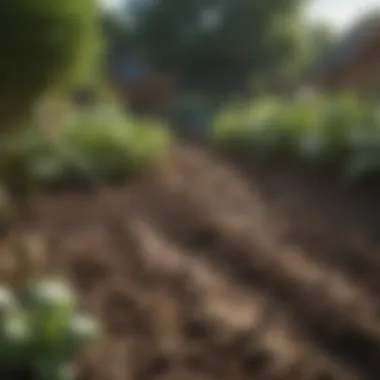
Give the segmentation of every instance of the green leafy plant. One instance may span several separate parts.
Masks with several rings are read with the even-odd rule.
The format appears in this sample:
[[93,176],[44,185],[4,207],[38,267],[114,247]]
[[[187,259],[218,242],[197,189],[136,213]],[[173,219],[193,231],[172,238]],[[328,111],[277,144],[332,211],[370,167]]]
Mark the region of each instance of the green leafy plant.
[[101,327],[92,316],[78,312],[77,298],[74,290],[64,280],[50,279],[44,279],[31,283],[17,298],[9,288],[3,285],[0,289],[0,363],[1,367],[20,367],[28,370],[34,380],[70,380],[75,379],[74,360],[77,354],[98,338],[101,333]]
[[94,109],[78,112],[63,125],[54,138],[46,134],[44,130],[35,125],[31,125],[18,133],[0,140],[2,159],[0,163],[0,172],[4,185],[14,193],[23,194],[48,186],[74,185],[80,183],[97,184],[125,178],[138,173],[151,165],[164,154],[170,144],[170,133],[157,121],[151,120],[135,119],[124,115],[115,107],[98,106]]
[[227,108],[215,117],[213,127],[215,144],[223,149],[244,151],[260,159],[275,157],[290,159],[301,164],[308,164],[310,168],[332,169],[341,173],[350,181],[355,181],[380,172],[380,115],[375,104],[362,102],[352,95],[348,94],[343,94],[339,96],[322,96],[294,101],[266,100]]

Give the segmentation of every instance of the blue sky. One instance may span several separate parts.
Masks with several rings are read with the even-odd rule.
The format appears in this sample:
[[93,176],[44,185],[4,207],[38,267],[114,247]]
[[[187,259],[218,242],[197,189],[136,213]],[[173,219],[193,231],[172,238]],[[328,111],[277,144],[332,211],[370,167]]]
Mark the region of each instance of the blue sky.
[[[308,18],[314,21],[326,21],[341,30],[344,29],[357,17],[371,9],[376,8],[380,8],[380,0],[311,0],[310,5],[307,7],[306,12]],[[100,0],[108,7],[115,7],[123,1],[121,0]]]

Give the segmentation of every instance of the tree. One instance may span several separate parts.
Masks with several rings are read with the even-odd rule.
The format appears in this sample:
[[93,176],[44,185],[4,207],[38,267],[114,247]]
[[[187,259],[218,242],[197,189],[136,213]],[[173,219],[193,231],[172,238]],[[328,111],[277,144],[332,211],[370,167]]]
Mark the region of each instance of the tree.
[[0,21],[0,44],[1,50],[0,73],[0,126],[2,130],[18,122],[27,115],[35,99],[42,95],[45,90],[54,86],[66,85],[79,76],[85,67],[88,58],[96,46],[96,16],[97,8],[95,0],[3,0],[1,4]]
[[292,25],[298,25],[300,0],[267,0],[263,1],[249,0],[129,0],[128,11],[134,21],[134,35],[140,46],[144,48],[152,63],[157,67],[179,71],[187,78],[187,82],[197,86],[208,85],[218,91],[223,87],[230,88],[234,85],[244,86],[251,75],[263,79],[292,60],[298,49],[297,32]]
[[100,23],[102,32],[106,47],[107,54],[112,54],[122,50],[128,47],[130,43],[131,38],[130,27],[128,23],[123,19],[119,17],[113,12],[102,12],[100,19]]
[[317,58],[326,53],[329,48],[336,42],[336,35],[334,29],[324,23],[314,24],[310,26],[307,34],[308,38],[311,58],[313,59]]

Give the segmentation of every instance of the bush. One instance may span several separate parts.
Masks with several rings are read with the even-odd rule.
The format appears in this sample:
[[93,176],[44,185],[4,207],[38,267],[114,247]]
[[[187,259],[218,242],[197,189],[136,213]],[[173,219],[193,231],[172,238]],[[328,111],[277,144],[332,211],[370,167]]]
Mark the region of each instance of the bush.
[[16,369],[24,371],[27,378],[32,378],[36,380],[75,380],[74,358],[77,353],[82,350],[91,342],[100,336],[100,325],[90,316],[77,311],[77,301],[75,292],[66,282],[48,279],[42,279],[29,285],[18,298],[11,290],[4,286],[0,286],[0,364],[2,369]]
[[63,84],[75,77],[82,65],[86,65],[89,61],[87,57],[95,46],[96,22],[96,2],[92,0],[5,0],[1,2],[0,23],[0,42],[1,50],[0,77],[0,124],[2,129],[20,121],[28,112],[35,99],[49,88]]
[[285,102],[278,100],[266,100],[252,104],[226,109],[215,117],[213,124],[213,141],[224,149],[245,151],[259,158],[279,157],[316,167],[343,171],[348,179],[355,180],[367,175],[376,173],[380,174],[380,115],[375,105],[361,102],[353,96],[345,94],[337,97],[323,97],[291,102]]
[[98,107],[94,109],[76,113],[62,126],[56,135],[50,135],[37,125],[32,125],[17,134],[2,139],[0,149],[2,156],[0,174],[6,187],[10,188],[13,192],[26,193],[37,187],[56,186],[71,186],[77,184],[98,184],[126,178],[139,172],[155,162],[166,150],[170,141],[170,134],[159,124],[151,120],[128,118],[115,109],[107,109],[103,107]]

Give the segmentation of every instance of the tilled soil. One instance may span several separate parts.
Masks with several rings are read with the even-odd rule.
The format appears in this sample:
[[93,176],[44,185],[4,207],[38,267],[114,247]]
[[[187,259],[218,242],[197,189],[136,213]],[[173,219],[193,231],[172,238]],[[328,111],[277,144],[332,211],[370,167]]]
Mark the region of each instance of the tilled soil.
[[37,197],[32,200],[28,218],[22,216],[2,242],[3,267],[16,239],[31,233],[46,240],[49,270],[68,273],[80,289],[84,306],[102,319],[106,329],[105,338],[79,361],[82,379],[91,380],[218,379],[293,380],[378,380],[380,375],[380,317],[379,313],[380,287],[380,217],[379,200],[372,194],[363,190],[348,191],[336,182],[304,176],[285,168],[230,163],[200,149],[181,147],[174,150],[166,160],[144,178],[129,186],[99,189],[95,194],[75,191]]

